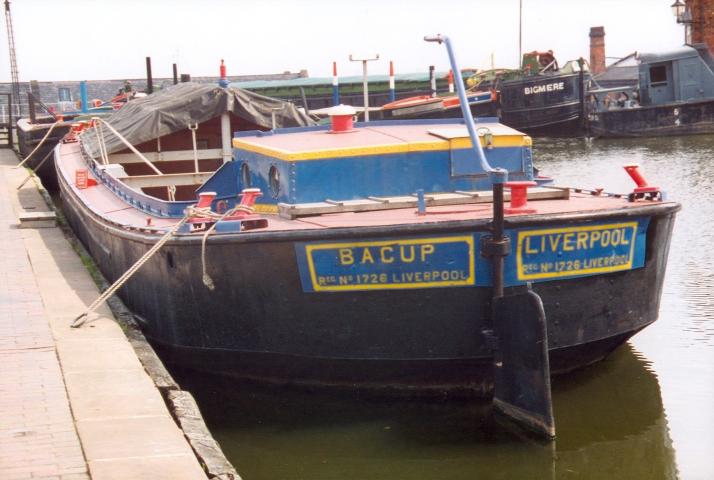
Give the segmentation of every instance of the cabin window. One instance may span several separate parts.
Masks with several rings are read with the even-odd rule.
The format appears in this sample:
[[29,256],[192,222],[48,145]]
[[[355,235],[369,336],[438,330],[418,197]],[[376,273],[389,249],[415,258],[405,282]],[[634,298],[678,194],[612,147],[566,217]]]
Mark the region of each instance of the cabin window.
[[246,163],[243,163],[241,167],[241,176],[242,184],[243,188],[250,188],[251,186],[251,173],[249,167]]
[[278,198],[280,191],[280,175],[279,171],[276,166],[271,166],[269,172],[269,185],[272,197],[274,198]]
[[667,85],[667,71],[666,66],[662,65],[650,67],[650,84],[652,87],[663,86]]
[[58,90],[58,98],[60,102],[72,102],[70,89],[66,87],[59,87]]

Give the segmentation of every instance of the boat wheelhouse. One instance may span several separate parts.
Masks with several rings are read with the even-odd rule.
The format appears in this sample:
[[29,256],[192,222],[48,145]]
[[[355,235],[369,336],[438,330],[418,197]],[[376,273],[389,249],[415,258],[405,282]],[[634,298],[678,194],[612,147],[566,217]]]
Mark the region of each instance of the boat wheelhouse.
[[629,87],[603,88],[589,91],[589,126],[590,134],[597,137],[630,137],[708,133],[714,132],[714,59],[707,46],[702,44],[682,47],[669,52],[636,54],[633,59],[637,67]]

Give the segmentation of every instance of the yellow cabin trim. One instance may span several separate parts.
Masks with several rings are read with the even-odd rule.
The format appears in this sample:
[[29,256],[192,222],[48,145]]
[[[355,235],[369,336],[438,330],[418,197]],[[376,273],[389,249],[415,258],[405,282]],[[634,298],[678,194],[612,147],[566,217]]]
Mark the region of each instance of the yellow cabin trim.
[[[234,148],[264,155],[283,161],[303,161],[387,154],[433,151],[446,151],[452,149],[463,149],[471,147],[471,140],[467,137],[448,140],[440,139],[425,141],[406,142],[393,144],[314,150],[290,151],[258,144],[244,139],[232,139]],[[493,136],[493,148],[512,147],[521,147],[530,146],[532,142],[530,137],[521,135]],[[484,138],[480,137],[482,146],[486,147]]]

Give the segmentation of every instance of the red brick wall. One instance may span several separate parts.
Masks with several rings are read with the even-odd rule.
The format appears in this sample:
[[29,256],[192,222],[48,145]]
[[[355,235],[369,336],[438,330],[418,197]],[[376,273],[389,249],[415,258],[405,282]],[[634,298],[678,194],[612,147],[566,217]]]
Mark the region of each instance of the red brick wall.
[[691,35],[692,43],[706,43],[712,52],[714,52],[714,0],[684,0],[692,16]]
[[604,27],[599,26],[597,27],[591,27],[590,32],[590,69],[591,73],[596,74],[604,72],[606,68],[605,47],[605,34]]

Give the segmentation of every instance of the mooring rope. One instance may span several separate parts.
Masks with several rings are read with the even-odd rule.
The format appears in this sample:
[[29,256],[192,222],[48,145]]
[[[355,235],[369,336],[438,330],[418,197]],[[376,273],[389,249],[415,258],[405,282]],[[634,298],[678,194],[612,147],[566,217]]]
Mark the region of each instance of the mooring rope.
[[36,152],[44,143],[47,139],[53,130],[60,122],[58,121],[52,124],[45,135],[38,144],[28,156],[20,163],[13,168],[21,168]]
[[208,207],[189,206],[184,217],[168,231],[136,262],[89,306],[83,313],[76,317],[71,325],[72,328],[80,327],[86,322],[89,315],[110,297],[130,279],[144,264],[148,262],[171,237],[191,218],[203,218],[215,223],[203,234],[201,255],[203,282],[211,291],[216,287],[207,272],[205,258],[207,237],[212,233],[219,222],[238,211],[253,213],[255,209],[249,206],[239,204],[222,214],[215,213]]
[[38,171],[47,160],[54,151],[55,150],[50,150],[45,156],[37,165],[35,169],[31,169],[31,173],[25,178],[17,188],[17,190],[20,190],[34,174],[34,173]]
[[202,275],[202,281],[207,288],[212,291],[215,289],[215,285],[211,277],[207,272],[206,253],[206,244],[208,236],[214,231],[219,222],[238,211],[242,211],[248,213],[254,213],[254,208],[249,206],[238,204],[233,208],[218,216],[216,213],[211,211],[209,207],[203,208],[196,208],[195,210],[200,211],[202,216],[204,211],[208,210],[207,214],[211,217],[215,219],[215,223],[205,232],[202,238],[201,249]]
[[86,321],[90,313],[92,312],[116,292],[120,288],[150,259],[156,254],[159,250],[176,232],[183,225],[192,217],[189,213],[176,224],[134,264],[106,290],[81,314],[75,318],[70,327],[77,328],[83,325]]

